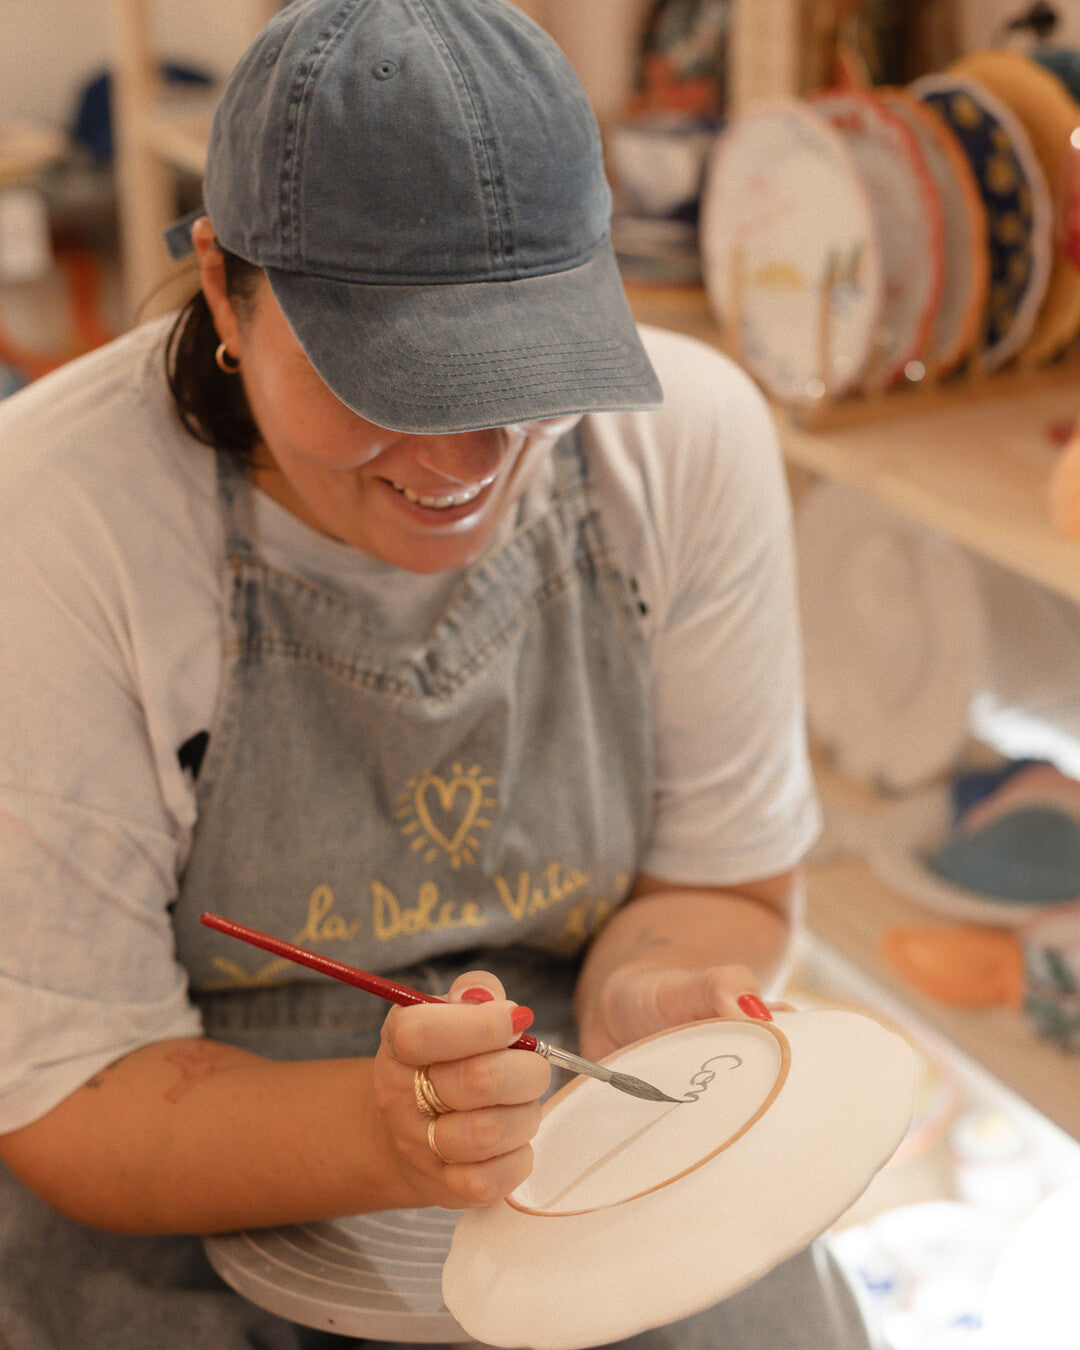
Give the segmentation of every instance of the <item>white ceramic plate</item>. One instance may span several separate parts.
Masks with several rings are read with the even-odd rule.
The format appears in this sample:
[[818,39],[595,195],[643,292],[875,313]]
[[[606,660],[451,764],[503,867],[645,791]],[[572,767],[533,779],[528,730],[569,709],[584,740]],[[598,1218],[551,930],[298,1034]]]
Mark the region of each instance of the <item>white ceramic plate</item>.
[[883,302],[884,272],[877,228],[867,190],[845,141],[821,114],[795,100],[767,104],[736,119],[719,138],[707,166],[700,221],[703,274],[708,295],[722,325],[737,336],[738,357],[773,397],[798,404],[847,392],[860,381],[869,361]]
[[442,1278],[446,1303],[465,1329],[486,1345],[557,1350],[602,1345],[699,1312],[741,1289],[810,1243],[849,1207],[903,1140],[917,1101],[918,1060],[907,1041],[868,1018],[844,1010],[778,1014],[773,1023],[717,1020],[676,1029],[625,1048],[607,1060],[685,1100],[676,1105],[642,1103],[580,1078],[550,1099],[534,1147],[536,1161],[532,1177],[505,1202],[461,1216]]
[[885,301],[876,340],[873,377],[884,387],[898,381],[908,365],[926,351],[943,286],[943,210],[940,196],[920,146],[906,124],[876,94],[858,90],[834,90],[814,96],[813,105],[840,133],[851,150],[873,203],[885,274]]
[[919,785],[951,767],[969,739],[969,712],[985,668],[985,622],[977,575],[970,559],[957,544],[840,483],[821,482],[808,489],[799,504],[795,523],[805,662],[808,721],[814,736],[845,772],[862,781],[901,791]]

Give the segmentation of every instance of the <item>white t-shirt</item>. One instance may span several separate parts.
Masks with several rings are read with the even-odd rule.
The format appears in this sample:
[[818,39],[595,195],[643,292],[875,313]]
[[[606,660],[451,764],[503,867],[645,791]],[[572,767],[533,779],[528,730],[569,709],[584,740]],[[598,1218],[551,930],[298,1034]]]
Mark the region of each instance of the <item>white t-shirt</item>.
[[[186,434],[172,409],[162,371],[166,321],[156,321],[71,364],[0,405],[0,1133],[41,1116],[104,1065],[148,1042],[200,1032],[174,952],[169,914],[197,820],[193,782],[176,757],[178,748],[212,723],[222,664],[222,538],[212,452]],[[764,401],[744,374],[712,349],[668,332],[643,331],[666,396],[659,411],[588,416],[582,426],[610,535],[646,606],[657,741],[656,826],[644,870],[668,880],[722,885],[775,874],[796,864],[819,828],[805,748],[788,502],[775,434]],[[455,579],[399,572],[310,529],[271,499],[255,493],[258,545],[269,562],[380,606],[397,632],[428,622]]]

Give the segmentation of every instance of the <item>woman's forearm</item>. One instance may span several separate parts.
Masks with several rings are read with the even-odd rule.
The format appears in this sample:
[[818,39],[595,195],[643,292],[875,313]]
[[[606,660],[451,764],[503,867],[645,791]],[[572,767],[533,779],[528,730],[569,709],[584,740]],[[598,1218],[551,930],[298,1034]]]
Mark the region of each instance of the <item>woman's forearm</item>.
[[413,1203],[415,1198],[394,1165],[373,1096],[373,1060],[355,1059],[278,1063],[211,1040],[191,1039],[157,1043],[133,1052],[97,1075],[41,1119],[0,1139],[0,1156],[33,1189],[61,1213],[89,1225],[117,1231],[153,1233],[203,1233],[308,1220]]

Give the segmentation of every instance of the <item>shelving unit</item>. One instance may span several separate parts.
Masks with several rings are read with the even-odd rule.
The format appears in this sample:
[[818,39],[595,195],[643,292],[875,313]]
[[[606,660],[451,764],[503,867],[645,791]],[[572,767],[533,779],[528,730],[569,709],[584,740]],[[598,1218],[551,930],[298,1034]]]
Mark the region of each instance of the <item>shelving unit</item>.
[[[790,466],[856,488],[1019,574],[1080,603],[1080,546],[1053,531],[1048,516],[1048,479],[1056,452],[1050,430],[1072,425],[1080,414],[1080,370],[1072,363],[1055,370],[996,375],[968,385],[945,386],[929,392],[901,391],[838,407],[812,428],[784,408],[774,409],[783,451]],[[935,917],[888,887],[858,858],[836,856],[807,869],[807,917],[810,930],[1075,1140],[1080,1140],[1080,1079],[1071,1060],[1037,1036],[1027,1016],[1001,1007],[969,1011],[952,1008],[921,995],[882,959],[879,944],[892,927],[930,925]],[[639,321],[675,329],[722,348],[723,338],[702,292],[641,288],[631,289],[631,303]],[[815,770],[824,803],[869,820],[883,805],[874,794],[819,764]]]

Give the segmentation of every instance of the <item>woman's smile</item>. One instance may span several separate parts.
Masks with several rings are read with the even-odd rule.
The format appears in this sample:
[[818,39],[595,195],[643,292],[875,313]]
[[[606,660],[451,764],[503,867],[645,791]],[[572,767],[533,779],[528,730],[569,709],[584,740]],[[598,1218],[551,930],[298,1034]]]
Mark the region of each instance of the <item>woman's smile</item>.
[[423,494],[407,486],[388,480],[393,488],[404,496],[407,501],[427,509],[442,511],[470,504],[484,491],[494,483],[496,475],[492,475],[477,483],[445,494]]

